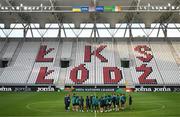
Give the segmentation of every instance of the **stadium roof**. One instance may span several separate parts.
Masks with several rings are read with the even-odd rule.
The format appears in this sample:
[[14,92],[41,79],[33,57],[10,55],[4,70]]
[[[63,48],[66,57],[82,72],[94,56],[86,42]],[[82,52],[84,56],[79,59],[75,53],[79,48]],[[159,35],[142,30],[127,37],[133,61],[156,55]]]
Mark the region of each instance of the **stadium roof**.
[[[0,22],[6,24],[19,22],[20,23],[57,23],[61,22],[66,23],[74,23],[78,25],[80,23],[90,23],[95,21],[99,23],[110,23],[112,24],[124,22],[139,23],[144,23],[148,25],[152,23],[180,23],[180,0],[1,0],[0,3],[0,8],[1,6],[0,13],[1,17],[0,18]],[[121,5],[122,7],[122,12],[115,13],[109,12],[111,13],[94,13],[96,12],[88,13],[79,13],[67,12],[67,9],[72,9],[73,6],[88,6],[93,4],[97,5],[95,6],[101,5],[105,6],[116,5]],[[11,7],[15,7],[17,6],[26,7],[30,6],[35,7],[40,7],[40,11],[33,11],[31,8],[30,10],[14,11],[12,9],[8,11],[4,10],[7,6],[7,9]],[[47,10],[41,10],[42,6],[43,8],[48,7],[53,9]],[[162,10],[165,6],[166,10]],[[152,8],[156,10],[154,10],[150,9]]]

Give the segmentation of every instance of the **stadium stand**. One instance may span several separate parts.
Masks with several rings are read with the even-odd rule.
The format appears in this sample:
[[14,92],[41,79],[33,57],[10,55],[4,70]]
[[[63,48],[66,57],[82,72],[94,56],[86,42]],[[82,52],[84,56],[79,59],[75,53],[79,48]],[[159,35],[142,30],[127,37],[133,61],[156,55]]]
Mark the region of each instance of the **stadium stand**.
[[[35,56],[37,55],[37,51],[39,46],[39,42],[24,42],[23,47],[21,49],[20,53],[19,53],[14,65],[9,67],[5,68],[1,76],[0,77],[0,83],[9,84],[14,84],[12,85],[19,84],[25,85],[31,72],[33,64],[34,64],[35,60]],[[14,45],[9,44],[9,48],[12,48]]]
[[[164,79],[166,85],[179,84],[180,82],[180,72],[177,64],[173,57],[173,56],[167,43],[168,42],[150,42],[151,47],[154,54],[154,56],[156,60],[157,66],[159,69],[160,74],[161,74],[163,79]],[[160,45],[162,46],[159,46]]]
[[[60,43],[56,41],[35,42],[24,42],[19,52],[14,64],[5,68],[1,68],[0,80],[0,84],[7,85],[46,85],[50,86],[52,85],[61,86],[65,85],[69,86],[74,85],[80,85],[99,86],[103,85],[112,86],[124,86],[129,83],[129,84],[138,86],[147,85],[145,86],[158,85],[162,86],[167,85],[180,85],[180,73],[178,65],[176,62],[172,53],[168,42],[160,41],[152,41],[148,42],[140,41],[133,41],[129,43],[125,41],[118,41],[115,43],[107,41],[103,41],[98,43],[92,43],[85,41],[74,42],[70,41],[64,41]],[[15,41],[10,41],[7,45],[5,52],[2,56],[2,58],[8,58],[12,59],[18,48],[19,42]],[[121,67],[121,63],[120,61],[124,58],[130,58],[130,68],[125,68]],[[70,62],[70,66],[65,68],[61,68],[60,61],[64,59]],[[179,56],[179,43],[173,43],[172,41],[172,46],[176,51]],[[60,65],[55,65],[55,59],[59,60],[58,64]],[[5,42],[1,42],[0,50],[5,43]],[[61,53],[57,53],[60,51],[61,48]],[[58,59],[55,57],[60,56]]]

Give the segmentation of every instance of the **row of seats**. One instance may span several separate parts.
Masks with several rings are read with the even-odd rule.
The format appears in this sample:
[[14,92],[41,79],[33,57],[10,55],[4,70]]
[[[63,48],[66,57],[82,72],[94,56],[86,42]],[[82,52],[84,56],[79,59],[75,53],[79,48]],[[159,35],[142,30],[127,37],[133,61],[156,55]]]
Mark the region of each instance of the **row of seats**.
[[5,68],[5,69],[1,75],[0,78],[0,83],[1,85],[5,84],[9,85],[7,84],[16,84],[21,85],[19,84],[23,85],[27,82],[29,75],[31,71],[31,68],[29,67],[20,67],[14,66],[16,67],[9,67]]

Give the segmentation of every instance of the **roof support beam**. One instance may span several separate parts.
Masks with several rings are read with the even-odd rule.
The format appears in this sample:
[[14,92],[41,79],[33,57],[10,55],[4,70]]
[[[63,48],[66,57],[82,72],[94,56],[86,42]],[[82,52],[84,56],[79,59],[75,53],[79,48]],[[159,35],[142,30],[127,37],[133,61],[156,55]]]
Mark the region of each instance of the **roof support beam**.
[[[62,22],[64,18],[64,16],[62,16],[62,13],[60,13],[59,14],[55,12],[53,12],[51,13],[52,15],[58,23]],[[50,4],[53,10],[56,10],[55,7],[56,6],[56,0],[49,0]],[[60,15],[59,15],[60,14]]]
[[52,8],[53,11],[55,7],[54,8],[56,1],[54,0],[49,0],[50,4],[50,5]]
[[[125,19],[127,23],[128,23],[126,28],[129,28],[129,38],[130,40],[133,39],[132,30],[131,31],[132,22],[133,22],[135,18],[138,13],[134,13],[130,12],[131,13],[127,13],[125,16]],[[133,0],[131,4],[131,6],[137,6],[135,7],[137,8],[133,7],[128,10],[134,10],[138,9],[139,3],[140,5],[140,0]],[[124,34],[124,38],[125,37],[127,29],[126,29]]]
[[[131,23],[134,19],[137,14],[138,13],[134,13],[131,12],[127,13],[126,13],[125,17],[125,21],[129,23]],[[134,7],[129,8],[129,10],[136,10],[138,7],[140,1],[138,0],[132,0],[132,2],[130,6],[138,6],[136,8]]]

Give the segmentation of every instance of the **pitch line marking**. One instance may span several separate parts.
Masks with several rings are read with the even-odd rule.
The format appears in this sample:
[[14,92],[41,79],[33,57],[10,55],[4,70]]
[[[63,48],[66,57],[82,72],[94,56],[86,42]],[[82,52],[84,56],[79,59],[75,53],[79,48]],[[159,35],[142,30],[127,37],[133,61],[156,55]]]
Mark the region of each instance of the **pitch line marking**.
[[[33,109],[29,106],[32,105],[37,104],[41,103],[39,104],[43,103],[43,104],[47,103],[56,102],[61,102],[59,101],[43,101],[39,102],[36,102],[27,104],[26,107],[28,110],[42,112],[52,112],[47,110],[45,111],[44,111],[37,109]],[[61,113],[63,113],[62,111]],[[59,114],[59,111],[58,112]]]
[[[43,111],[38,109],[32,109],[34,108],[30,107],[31,105],[41,103],[39,104],[43,103],[47,103],[56,102],[61,102],[59,101],[43,101],[39,102],[36,102],[27,104],[26,107],[28,110],[39,112],[46,112],[47,113],[52,111],[45,110],[47,111]],[[152,109],[146,110],[142,111],[144,110],[136,111],[134,111],[138,113],[139,112],[143,112],[156,111],[161,110],[166,108],[166,106],[162,104],[155,104],[161,106],[161,108]],[[94,117],[97,117],[97,114],[95,110],[94,115]],[[59,111],[57,112],[54,113],[64,113],[66,112]],[[94,93],[95,95],[96,97],[96,93]],[[145,103],[140,103],[143,104]],[[28,117],[27,115],[26,117]],[[12,117],[13,117],[13,116],[12,115]]]
[[154,104],[162,107],[160,108],[152,109],[146,110],[142,111],[144,110],[136,111],[137,112],[143,112],[156,111],[162,110],[166,108],[167,107],[163,104]]

